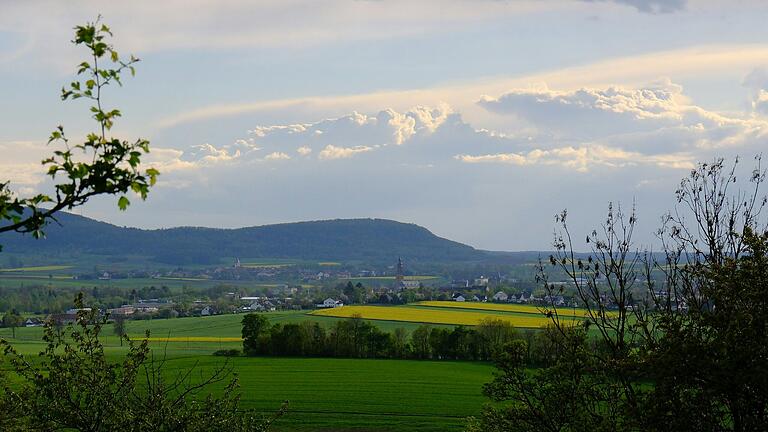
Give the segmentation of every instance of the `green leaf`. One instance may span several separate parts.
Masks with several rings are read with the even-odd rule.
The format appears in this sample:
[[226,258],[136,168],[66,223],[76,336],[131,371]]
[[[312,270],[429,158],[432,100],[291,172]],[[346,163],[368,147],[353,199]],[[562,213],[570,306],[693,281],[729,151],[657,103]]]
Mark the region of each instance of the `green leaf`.
[[126,196],[121,196],[118,201],[118,206],[120,210],[126,210],[127,208],[130,204],[130,202]]

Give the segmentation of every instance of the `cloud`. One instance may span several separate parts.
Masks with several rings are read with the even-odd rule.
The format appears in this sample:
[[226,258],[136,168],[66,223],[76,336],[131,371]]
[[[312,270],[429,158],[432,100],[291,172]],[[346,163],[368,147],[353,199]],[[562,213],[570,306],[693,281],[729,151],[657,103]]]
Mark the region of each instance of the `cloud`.
[[316,122],[284,125],[258,126],[249,132],[250,136],[249,145],[280,149],[295,148],[301,156],[308,156],[315,150],[327,149],[329,145],[335,148],[375,148],[387,146],[400,146],[413,139],[431,135],[450,118],[452,111],[449,106],[443,104],[434,108],[416,106],[404,112],[399,112],[392,109],[384,109],[373,115],[364,114],[356,112],[335,118],[326,119]]
[[427,0],[416,2],[406,0],[370,1],[333,0],[320,3],[312,0],[220,0],[214,4],[206,0],[184,0],[113,2],[86,0],[75,2],[62,2],[55,0],[44,0],[36,2],[4,2],[0,22],[0,30],[19,29],[19,46],[8,59],[54,63],[58,65],[77,64],[73,50],[61,49],[60,41],[70,39],[73,24],[93,19],[96,9],[114,29],[131,29],[118,31],[118,43],[126,52],[149,53],[173,50],[219,50],[251,48],[301,49],[341,41],[367,41],[422,34],[461,25],[468,22],[496,19],[500,16],[513,16],[545,9],[536,1],[517,2],[513,5],[495,1],[466,2],[461,0]]
[[373,92],[347,95],[252,101],[248,102],[212,104],[167,115],[156,121],[155,126],[162,129],[177,127],[185,124],[226,117],[266,115],[277,112],[289,118],[298,113],[311,116],[341,115],[353,110],[369,111],[388,106],[396,110],[404,110],[416,105],[426,105],[439,106],[441,102],[448,104],[472,122],[487,121],[487,111],[478,109],[473,102],[480,95],[498,95],[515,88],[525,88],[534,83],[545,83],[562,91],[573,91],[583,87],[607,87],[618,82],[626,86],[636,87],[662,76],[674,78],[676,82],[688,79],[697,79],[734,75],[735,79],[741,79],[744,75],[739,70],[750,69],[768,59],[768,46],[761,44],[720,44],[716,45],[704,45],[660,51],[596,61],[582,65],[558,68],[554,70],[514,76],[498,76],[482,77],[417,89]]
[[467,155],[457,155],[456,159],[466,163],[501,163],[521,166],[536,165],[556,165],[582,172],[588,172],[592,167],[599,166],[618,168],[640,165],[653,165],[663,168],[688,169],[693,168],[696,160],[689,154],[676,154],[646,155],[636,152],[630,152],[620,149],[597,145],[577,147],[565,147],[546,150],[537,149],[524,153],[508,153],[473,156]]
[[640,12],[652,14],[659,14],[672,13],[682,11],[686,9],[687,0],[579,0],[585,2],[612,2],[618,4],[627,5],[635,8]]
[[373,147],[363,146],[359,146],[347,148],[343,147],[337,147],[333,145],[328,145],[318,154],[318,159],[322,160],[343,159],[349,158],[357,154],[362,153],[373,151]]
[[264,159],[267,160],[288,160],[292,158],[286,153],[282,152],[273,152],[267,155],[266,155]]
[[765,115],[768,114],[768,68],[762,66],[753,69],[750,73],[746,75],[742,83],[742,85],[750,90],[751,104],[751,108],[754,113]]
[[477,103],[490,112],[504,116],[513,116],[526,122],[537,131],[553,133],[556,141],[573,141],[599,144],[605,147],[617,147],[643,153],[654,153],[703,150],[746,146],[765,141],[768,124],[763,120],[720,114],[689,103],[681,86],[664,79],[649,85],[637,88],[614,86],[603,88],[583,88],[571,91],[556,91],[543,86],[538,88],[516,89],[497,97],[484,97]]

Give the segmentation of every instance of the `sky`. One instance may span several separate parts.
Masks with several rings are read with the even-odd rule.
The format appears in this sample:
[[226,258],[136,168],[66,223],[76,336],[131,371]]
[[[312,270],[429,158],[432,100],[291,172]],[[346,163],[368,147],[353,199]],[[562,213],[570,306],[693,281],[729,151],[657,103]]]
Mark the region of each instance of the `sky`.
[[768,4],[762,1],[668,0],[216,0],[132,1],[128,2],[0,0],[0,181],[10,180],[20,196],[52,190],[39,161],[54,149],[45,145],[51,130],[61,123],[73,139],[94,129],[85,102],[61,102],[60,87],[70,81],[86,53],[70,44],[73,27],[100,16],[114,31],[113,43],[120,54],[140,57],[136,76],[105,93],[105,103],[124,112],[113,130],[115,137],[150,139],[152,151],[144,161],[162,173],[146,202],[135,199],[127,212],[118,211],[115,198],[98,198],[75,212],[122,226],[149,228],[180,226],[236,227],[333,218],[385,218],[422,225],[441,236],[489,250],[551,250],[555,214],[567,208],[573,232],[581,237],[601,224],[609,202],[638,210],[637,244],[652,247],[661,215],[675,207],[674,189],[697,162],[740,156],[746,171],[752,168],[752,157],[768,149]]

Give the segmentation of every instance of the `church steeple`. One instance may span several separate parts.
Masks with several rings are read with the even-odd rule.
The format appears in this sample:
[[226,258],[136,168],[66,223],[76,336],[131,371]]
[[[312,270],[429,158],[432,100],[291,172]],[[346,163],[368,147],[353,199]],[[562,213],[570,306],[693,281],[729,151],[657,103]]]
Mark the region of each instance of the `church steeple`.
[[405,288],[404,283],[404,266],[401,257],[398,257],[395,288],[398,290],[401,290]]

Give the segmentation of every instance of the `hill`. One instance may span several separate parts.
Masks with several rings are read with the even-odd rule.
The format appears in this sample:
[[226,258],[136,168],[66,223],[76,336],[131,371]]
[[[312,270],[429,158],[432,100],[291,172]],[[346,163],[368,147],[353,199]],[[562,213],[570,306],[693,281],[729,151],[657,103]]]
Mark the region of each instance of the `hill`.
[[311,260],[358,261],[373,263],[391,262],[394,256],[407,256],[410,261],[426,263],[447,263],[461,261],[481,261],[488,258],[488,253],[457,242],[438,237],[425,228],[415,225],[380,219],[342,219],[279,224],[232,229],[189,227],[150,230],[122,227],[72,214],[63,213],[58,216],[60,225],[53,223],[46,229],[47,238],[37,241],[28,236],[9,234],[0,236],[3,251],[9,253],[73,253],[99,255],[140,255],[150,257],[159,262],[171,264],[206,264],[233,257]]

